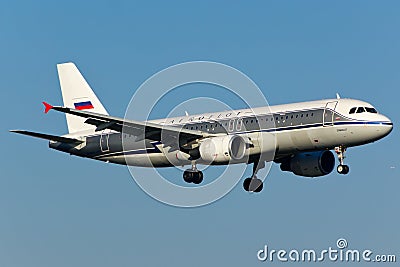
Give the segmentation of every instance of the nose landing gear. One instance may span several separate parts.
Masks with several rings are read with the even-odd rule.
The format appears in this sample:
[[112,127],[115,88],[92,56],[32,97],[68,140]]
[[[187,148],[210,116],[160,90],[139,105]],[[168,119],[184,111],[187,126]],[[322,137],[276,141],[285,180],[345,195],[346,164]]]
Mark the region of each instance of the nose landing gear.
[[340,174],[348,174],[349,172],[349,166],[344,164],[344,159],[345,157],[346,147],[342,145],[338,147],[335,147],[335,151],[337,155],[338,159],[340,163],[337,168],[337,172]]

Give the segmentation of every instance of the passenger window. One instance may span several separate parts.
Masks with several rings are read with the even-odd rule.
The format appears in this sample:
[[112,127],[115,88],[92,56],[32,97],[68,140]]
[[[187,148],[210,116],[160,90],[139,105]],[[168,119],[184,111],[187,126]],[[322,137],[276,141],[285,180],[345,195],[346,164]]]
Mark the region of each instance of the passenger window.
[[355,107],[354,107],[350,109],[349,114],[354,114],[357,108]]
[[365,111],[364,107],[358,107],[357,109],[357,113],[361,113],[365,112]]

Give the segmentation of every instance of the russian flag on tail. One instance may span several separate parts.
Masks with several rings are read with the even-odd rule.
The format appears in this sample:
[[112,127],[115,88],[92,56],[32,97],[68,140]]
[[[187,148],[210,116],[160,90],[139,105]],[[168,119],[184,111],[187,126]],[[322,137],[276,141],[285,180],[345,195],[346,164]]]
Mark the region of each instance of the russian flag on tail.
[[75,109],[80,110],[91,109],[95,108],[94,107],[91,102],[92,101],[84,101],[86,102],[82,102],[74,103]]

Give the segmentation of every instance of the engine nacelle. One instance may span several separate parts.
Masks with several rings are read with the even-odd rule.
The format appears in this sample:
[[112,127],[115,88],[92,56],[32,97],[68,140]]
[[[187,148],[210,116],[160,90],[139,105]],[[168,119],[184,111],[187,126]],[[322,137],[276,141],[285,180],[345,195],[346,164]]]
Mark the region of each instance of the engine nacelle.
[[205,161],[210,163],[215,162],[219,163],[228,162],[231,160],[238,160],[242,159],[245,155],[246,151],[246,143],[244,139],[240,136],[236,135],[229,135],[225,136],[222,136],[207,138],[202,141],[199,147],[200,157]]
[[314,177],[323,176],[331,173],[334,168],[335,164],[335,158],[332,152],[325,150],[327,151],[307,152],[297,154],[292,158],[286,162],[282,163],[280,167],[282,171],[288,171],[292,172],[296,175],[308,177]]

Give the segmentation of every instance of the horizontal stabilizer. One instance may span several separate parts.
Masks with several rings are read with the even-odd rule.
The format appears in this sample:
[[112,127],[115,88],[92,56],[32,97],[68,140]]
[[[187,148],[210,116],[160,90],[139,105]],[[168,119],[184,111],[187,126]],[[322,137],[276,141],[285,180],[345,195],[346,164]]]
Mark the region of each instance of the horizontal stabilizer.
[[65,143],[78,144],[84,142],[77,139],[64,137],[51,135],[33,132],[21,130],[10,130],[10,132],[26,135],[43,139]]

